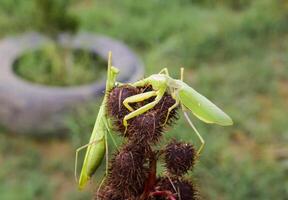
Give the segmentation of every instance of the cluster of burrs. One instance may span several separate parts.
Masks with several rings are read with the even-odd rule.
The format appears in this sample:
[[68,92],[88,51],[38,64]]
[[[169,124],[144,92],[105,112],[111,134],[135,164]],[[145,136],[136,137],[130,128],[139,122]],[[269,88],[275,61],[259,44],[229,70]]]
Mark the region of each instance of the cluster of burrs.
[[[193,200],[198,199],[198,193],[191,181],[184,177],[187,172],[192,169],[195,162],[196,152],[191,144],[179,142],[173,140],[162,149],[158,147],[163,133],[167,130],[167,127],[172,125],[177,118],[177,107],[168,114],[168,109],[175,104],[175,100],[168,94],[164,95],[158,104],[148,111],[129,120],[127,130],[123,125],[123,118],[131,112],[124,106],[123,101],[128,97],[146,92],[152,90],[151,86],[137,88],[127,85],[114,88],[110,91],[107,104],[108,113],[110,118],[113,119],[113,127],[121,136],[125,137],[125,141],[118,151],[110,161],[109,164],[108,174],[104,183],[96,194],[94,199],[103,200],[167,200]],[[129,105],[135,110],[154,100],[152,96],[150,99],[131,104]],[[157,176],[157,161],[164,161],[164,165],[166,169],[161,176]]]

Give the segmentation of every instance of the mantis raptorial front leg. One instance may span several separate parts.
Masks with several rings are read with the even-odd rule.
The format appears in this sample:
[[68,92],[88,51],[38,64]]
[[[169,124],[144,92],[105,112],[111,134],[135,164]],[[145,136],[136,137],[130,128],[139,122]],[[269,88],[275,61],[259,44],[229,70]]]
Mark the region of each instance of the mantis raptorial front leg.
[[138,95],[131,96],[127,98],[123,101],[124,106],[130,111],[134,111],[134,109],[128,104],[130,103],[134,103],[143,101],[157,95],[157,92],[155,91],[148,91],[150,92],[146,92],[141,94],[136,94]]
[[[140,115],[151,109],[160,101],[164,94],[165,90],[159,90],[157,91],[153,91],[147,92],[148,94],[147,96],[146,93],[136,95],[129,97],[126,99],[125,99],[127,103],[133,103],[142,101],[151,97],[156,96],[155,100],[141,107],[125,116],[123,120],[123,124],[125,128],[125,132],[123,133],[126,133],[128,124],[128,120]],[[126,106],[125,103],[124,105]],[[144,100],[143,98],[144,96]]]

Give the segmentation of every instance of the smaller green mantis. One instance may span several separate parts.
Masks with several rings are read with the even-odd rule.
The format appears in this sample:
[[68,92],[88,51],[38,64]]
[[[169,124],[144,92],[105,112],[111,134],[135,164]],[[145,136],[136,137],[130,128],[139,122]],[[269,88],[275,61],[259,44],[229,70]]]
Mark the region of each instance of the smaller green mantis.
[[[76,150],[75,171],[75,175],[76,181],[80,190],[83,189],[88,181],[95,172],[100,165],[103,159],[106,151],[106,166],[108,161],[108,150],[107,137],[107,133],[110,133],[109,122],[106,111],[106,107],[108,95],[108,91],[110,91],[116,84],[116,78],[119,71],[116,67],[111,66],[112,54],[113,53],[109,52],[108,59],[107,81],[106,82],[106,90],[104,98],[99,110],[93,130],[90,138],[89,143],[81,147]],[[79,180],[78,183],[77,176],[77,160],[79,151],[86,148],[87,148]],[[107,165],[106,168],[107,171]]]
[[[196,133],[202,143],[198,151],[198,156],[202,150],[204,146],[205,142],[202,137],[193,124],[188,115],[187,110],[189,110],[198,118],[203,121],[207,123],[215,123],[219,125],[225,126],[232,125],[233,123],[232,119],[225,113],[204,96],[200,94],[184,82],[183,81],[184,68],[181,68],[181,80],[171,78],[169,75],[168,69],[164,68],[158,74],[154,74],[142,80],[136,82],[131,85],[135,87],[142,87],[146,85],[152,85],[153,90],[148,92],[128,97],[123,102],[126,108],[131,112],[123,118],[123,124],[127,131],[128,120],[142,114],[155,106],[162,98],[165,92],[168,91],[175,100],[175,104],[169,108],[166,119],[164,125],[166,124],[168,117],[170,112],[180,104],[181,104],[184,115],[189,124]],[[155,97],[154,101],[134,110],[129,104],[143,101],[152,97]]]

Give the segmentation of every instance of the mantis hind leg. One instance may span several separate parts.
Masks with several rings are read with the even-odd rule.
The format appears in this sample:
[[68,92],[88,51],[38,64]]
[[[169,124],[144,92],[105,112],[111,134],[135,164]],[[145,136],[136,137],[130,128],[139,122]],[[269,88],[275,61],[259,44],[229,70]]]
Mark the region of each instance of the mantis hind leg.
[[190,119],[188,113],[185,111],[183,111],[185,117],[189,124],[195,132],[199,139],[201,143],[201,145],[197,152],[197,156],[198,158],[203,149],[205,144],[205,141],[204,140],[194,125]]
[[[125,128],[124,134],[126,133],[128,124],[128,120],[140,115],[151,109],[160,101],[164,94],[165,90],[163,91],[158,90],[157,92],[154,91],[157,95],[155,99],[155,100],[150,103],[146,104],[146,105],[141,107],[125,116],[123,120],[123,124]],[[137,98],[133,100],[135,101],[133,102],[140,102],[138,101],[139,99]],[[134,95],[137,96],[139,95]],[[130,98],[129,96],[128,98]]]
[[95,144],[102,140],[103,139],[99,139],[95,140],[91,142],[76,149],[75,162],[74,170],[74,174],[76,182],[78,182],[77,173],[78,157],[79,152],[84,149],[90,146],[91,145]]

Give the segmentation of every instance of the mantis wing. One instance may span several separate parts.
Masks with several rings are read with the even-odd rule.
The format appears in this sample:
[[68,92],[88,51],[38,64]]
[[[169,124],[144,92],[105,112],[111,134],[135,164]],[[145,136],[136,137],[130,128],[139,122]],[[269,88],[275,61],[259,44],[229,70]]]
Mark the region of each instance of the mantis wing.
[[198,118],[203,121],[207,123],[215,123],[224,126],[232,125],[233,123],[232,119],[223,111],[205,97],[186,84],[187,83],[181,82],[182,87],[181,87],[178,92],[178,96],[180,100],[181,103],[186,107]]

